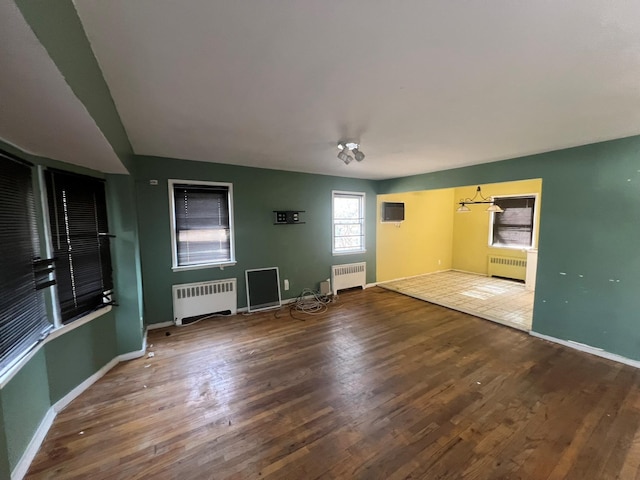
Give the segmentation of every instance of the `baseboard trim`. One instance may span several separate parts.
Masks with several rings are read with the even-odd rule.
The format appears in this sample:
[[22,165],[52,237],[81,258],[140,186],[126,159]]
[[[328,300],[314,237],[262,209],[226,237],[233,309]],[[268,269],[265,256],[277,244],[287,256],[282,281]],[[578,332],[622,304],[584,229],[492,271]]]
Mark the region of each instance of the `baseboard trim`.
[[532,331],[529,331],[530,335],[535,337],[555,343],[577,350],[630,366],[636,368],[640,368],[640,361],[631,359],[620,355],[611,353],[599,348],[570,340],[564,340]]
[[50,407],[41,422],[16,466],[11,474],[11,480],[22,480],[26,474],[32,461],[36,455],[50,428],[57,414],[54,407]]
[[122,354],[117,357],[118,362],[128,361],[131,360],[142,357],[145,355],[147,347],[147,335],[146,330],[143,339],[143,345],[141,349],[137,351],[130,352]]
[[146,351],[146,331],[145,333],[142,350],[127,353],[117,356],[73,389],[49,408],[33,436],[26,449],[13,471],[11,475],[11,480],[22,480],[26,474],[42,443],[46,436],[57,414],[61,411],[88,388],[119,363],[125,361],[143,356]]
[[53,405],[53,409],[57,413],[63,410],[70,403],[94,383],[108,372],[112,368],[119,363],[119,357],[115,357],[96,372],[78,385]]
[[431,272],[427,272],[409,276],[396,278],[388,280],[380,281],[375,282],[367,285],[367,287],[381,285],[387,283],[405,280],[411,279],[424,276],[451,271],[458,271],[451,269],[442,269],[444,270],[439,270]]
[[159,329],[168,327],[175,326],[175,324],[172,320],[167,322],[155,323],[147,325],[146,329],[149,330]]
[[458,269],[451,269],[451,271],[453,271],[468,274],[485,277],[488,277],[488,275],[483,273],[469,271]]

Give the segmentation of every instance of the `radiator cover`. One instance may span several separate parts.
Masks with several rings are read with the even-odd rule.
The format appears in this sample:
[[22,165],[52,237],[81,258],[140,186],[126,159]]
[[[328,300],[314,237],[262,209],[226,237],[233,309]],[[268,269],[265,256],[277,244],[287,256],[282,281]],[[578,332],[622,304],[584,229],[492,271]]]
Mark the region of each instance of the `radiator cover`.
[[229,311],[233,314],[237,314],[237,280],[234,278],[228,279],[186,284],[173,285],[172,289],[174,321],[177,326],[183,325],[183,320],[187,318],[220,312]]
[[357,263],[346,264],[338,265],[331,266],[331,287],[334,295],[340,290],[359,286],[364,289],[366,285],[366,262],[361,262]]
[[488,276],[495,276],[525,281],[526,275],[527,260],[523,258],[495,255],[488,255]]

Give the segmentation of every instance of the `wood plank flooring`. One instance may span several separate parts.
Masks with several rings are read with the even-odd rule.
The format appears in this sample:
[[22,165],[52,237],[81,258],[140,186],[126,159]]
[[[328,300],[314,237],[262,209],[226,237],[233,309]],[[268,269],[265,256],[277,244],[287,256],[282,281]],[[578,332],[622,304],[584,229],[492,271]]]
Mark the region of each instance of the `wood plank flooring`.
[[379,288],[344,293],[323,315],[290,317],[288,310],[205,320],[192,326],[150,331],[148,341],[155,355],[120,364],[59,413],[26,478],[31,479],[371,479],[640,479],[640,373],[636,369],[561,347],[493,323]]

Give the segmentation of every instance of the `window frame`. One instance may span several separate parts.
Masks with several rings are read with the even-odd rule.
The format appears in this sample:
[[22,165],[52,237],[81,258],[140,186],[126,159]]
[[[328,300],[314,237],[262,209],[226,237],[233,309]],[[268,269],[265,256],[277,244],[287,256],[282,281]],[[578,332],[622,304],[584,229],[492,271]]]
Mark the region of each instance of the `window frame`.
[[[233,266],[237,264],[235,253],[235,233],[234,216],[233,193],[233,184],[229,182],[206,181],[177,179],[168,179],[168,185],[169,203],[172,263],[171,267],[173,272],[182,271],[195,270],[209,268],[223,268],[227,266]],[[230,258],[228,261],[218,262],[211,262],[194,265],[178,265],[178,249],[176,231],[175,198],[175,185],[197,185],[227,188],[229,214]]]
[[[42,233],[40,229],[40,219],[37,211],[39,198],[38,173],[34,164],[8,152],[0,149],[0,156],[8,162],[13,162],[28,171],[28,175],[7,176],[10,181],[25,181],[26,189],[14,193],[24,194],[19,199],[24,210],[18,212],[27,225],[28,239],[20,237],[20,242],[30,243],[30,259],[26,261],[26,255],[16,257],[17,253],[25,253],[25,249],[12,252],[13,256],[20,259],[21,267],[30,272],[29,291],[30,297],[22,296],[19,305],[14,302],[10,302],[9,309],[2,314],[2,327],[12,327],[12,337],[18,329],[20,335],[11,342],[7,342],[7,349],[2,351],[0,365],[0,382],[5,385],[8,377],[13,375],[18,365],[22,365],[23,359],[36,349],[47,337],[54,327],[47,313],[47,291],[51,290],[51,285],[44,285],[38,288],[39,281],[48,282],[52,278],[51,273],[45,274],[38,281],[34,269],[34,261],[42,258],[43,253],[42,242]],[[16,307],[28,307],[21,313],[30,312],[34,315],[15,323],[15,315],[5,316],[5,312],[11,312]],[[24,288],[28,283],[21,283],[12,287]],[[10,198],[7,203],[12,203]]]
[[[334,256],[358,254],[366,253],[366,192],[360,192],[336,190],[332,190],[331,203],[331,220],[332,226],[331,235],[332,255]],[[362,242],[360,249],[342,250],[336,250],[335,235],[336,224],[335,209],[335,199],[339,196],[345,196],[358,197],[360,204],[361,223],[362,235],[361,234]]]
[[[0,370],[0,389],[4,388],[36,354],[50,342],[112,311],[112,306],[106,303],[104,307],[87,313],[65,324],[62,323],[56,285],[51,285],[43,290],[45,297],[45,308],[49,325],[40,340],[25,348]],[[50,259],[53,255],[53,249],[45,175],[46,167],[42,165],[34,165],[18,156],[10,154],[4,150],[0,150],[3,155],[19,159],[27,165],[31,165],[36,170],[32,172],[32,181],[34,188],[34,193],[36,225],[40,242],[40,255]],[[54,280],[55,272],[49,274],[49,279]]]
[[[101,186],[100,191],[93,189],[94,198],[93,206],[96,223],[96,233],[98,240],[93,246],[97,246],[97,250],[102,287],[101,304],[95,303],[93,307],[81,309],[82,311],[66,318],[63,311],[60,292],[62,284],[60,263],[56,263],[55,274],[56,280],[51,297],[53,310],[53,322],[56,328],[67,326],[82,320],[96,311],[104,309],[112,303],[115,290],[115,282],[113,268],[112,245],[109,238],[113,236],[109,231],[109,211],[106,179],[62,169],[52,168],[41,168],[39,173],[42,195],[43,228],[46,237],[45,250],[48,256],[56,255],[51,214],[51,200],[57,200],[58,189],[50,190],[55,184],[55,176],[74,178],[84,181],[89,181]],[[79,277],[71,268],[69,277],[72,285]],[[71,245],[71,251],[81,243],[84,248],[85,244],[76,240]],[[103,269],[105,265],[103,254],[108,257],[108,270]],[[76,290],[72,287],[74,301],[78,298]],[[82,261],[76,256],[77,265],[82,265]],[[72,228],[76,230],[78,223],[74,223]],[[74,265],[73,257],[68,265]],[[104,221],[104,225],[99,225],[100,219]],[[106,228],[105,232],[100,231],[101,227]],[[75,184],[68,188],[73,191]],[[77,212],[77,204],[72,208]],[[52,179],[50,185],[48,178]],[[96,196],[97,192],[102,195]]]
[[506,198],[520,198],[524,197],[529,198],[533,198],[534,202],[532,221],[532,230],[531,243],[529,246],[515,245],[497,245],[493,244],[493,239],[495,220],[495,215],[499,215],[501,213],[491,212],[489,219],[489,225],[488,246],[492,248],[514,250],[522,250],[527,251],[536,249],[537,241],[538,215],[539,201],[539,197],[538,193],[527,193],[523,194],[497,195],[490,197],[493,201]]

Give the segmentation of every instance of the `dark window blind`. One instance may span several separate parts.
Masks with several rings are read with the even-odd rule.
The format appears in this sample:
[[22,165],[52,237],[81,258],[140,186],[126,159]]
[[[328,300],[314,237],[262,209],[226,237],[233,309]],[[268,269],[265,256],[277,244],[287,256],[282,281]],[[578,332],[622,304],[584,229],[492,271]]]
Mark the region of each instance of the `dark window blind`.
[[229,206],[229,188],[225,186],[216,186],[180,184],[174,184],[174,194],[177,261],[178,266],[190,266],[195,265],[227,262],[231,260],[230,217]]
[[55,262],[59,304],[63,323],[67,323],[97,308],[105,305],[104,298],[113,288],[104,181],[95,178],[51,169],[46,172],[47,192],[51,232]]
[[496,198],[494,202],[502,208],[504,212],[494,214],[493,237],[492,245],[497,246],[511,246],[528,247],[532,246],[535,197],[506,197],[504,198]]
[[53,326],[47,320],[43,290],[36,290],[36,280],[32,262],[39,257],[39,241],[37,232],[31,167],[0,151],[0,370],[5,367],[45,336],[47,331]]

